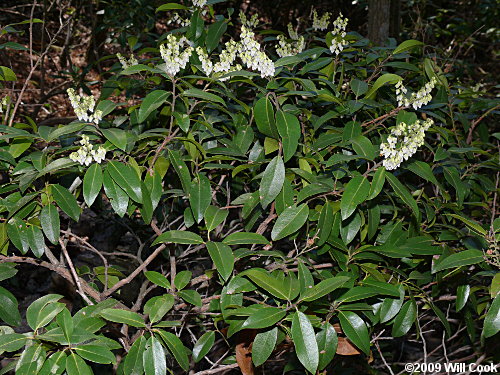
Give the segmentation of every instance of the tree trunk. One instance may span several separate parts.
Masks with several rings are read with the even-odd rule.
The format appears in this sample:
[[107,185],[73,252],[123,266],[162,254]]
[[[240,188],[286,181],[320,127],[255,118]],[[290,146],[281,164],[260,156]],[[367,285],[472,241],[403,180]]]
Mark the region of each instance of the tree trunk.
[[390,35],[391,7],[391,2],[396,2],[389,0],[369,0],[368,5],[368,37],[373,43],[377,44],[381,44],[385,42]]

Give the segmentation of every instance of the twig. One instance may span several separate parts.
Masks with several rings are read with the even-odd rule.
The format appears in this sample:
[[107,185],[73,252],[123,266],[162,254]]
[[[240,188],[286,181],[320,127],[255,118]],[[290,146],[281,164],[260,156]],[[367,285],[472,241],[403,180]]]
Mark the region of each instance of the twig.
[[80,282],[80,279],[76,271],[72,261],[67,251],[66,246],[62,239],[59,239],[59,243],[61,246],[62,251],[70,269],[72,276],[73,274],[74,281],[77,287],[78,294],[90,305],[93,305],[93,303],[86,295],[82,288],[82,286]]
[[102,298],[104,299],[108,297],[117,290],[123,286],[127,284],[132,280],[148,266],[167,246],[163,244],[154,250],[154,251],[145,261],[128,276],[120,281],[112,287],[106,291],[102,293]]
[[377,349],[384,364],[387,368],[391,374],[391,375],[395,375],[392,369],[388,364],[384,357],[377,341],[375,341],[375,345]]
[[206,375],[217,374],[217,373],[232,369],[237,368],[239,365],[237,363],[229,365],[221,366],[220,366],[214,369],[206,370],[195,373],[194,375]]
[[488,115],[493,111],[500,108],[500,104],[499,104],[492,108],[491,108],[482,115],[477,119],[473,121],[469,130],[466,142],[467,144],[471,144],[472,140],[472,134],[475,128],[479,123],[481,121]]

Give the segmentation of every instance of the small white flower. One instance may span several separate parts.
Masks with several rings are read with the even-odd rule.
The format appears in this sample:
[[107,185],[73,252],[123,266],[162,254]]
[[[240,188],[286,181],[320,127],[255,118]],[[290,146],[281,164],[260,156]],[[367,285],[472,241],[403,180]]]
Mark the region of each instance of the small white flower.
[[341,12],[339,16],[333,23],[333,29],[331,32],[333,37],[331,46],[330,47],[330,51],[338,55],[343,51],[344,47],[348,45],[348,43],[345,39],[346,34],[345,30],[349,19],[343,17]]
[[261,77],[273,76],[275,72],[275,67],[272,61],[264,52],[260,51],[261,47],[254,37],[254,33],[246,26],[242,26],[241,39],[238,47],[239,56],[245,66],[253,70],[257,70],[261,73]]
[[313,9],[313,27],[312,25],[313,30],[317,31],[319,30],[323,31],[327,29],[329,24],[331,13],[328,12],[324,13],[320,18],[318,15],[317,11]]
[[80,121],[89,122],[93,122],[96,124],[98,124],[102,118],[102,111],[98,110],[94,111],[96,103],[93,96],[77,95],[74,89],[70,88],[67,91],[71,104],[77,117]]
[[432,99],[431,91],[433,90],[437,81],[435,77],[431,77],[433,78],[423,86],[421,89],[414,93],[413,92],[409,99],[406,95],[407,91],[401,80],[396,83],[396,99],[398,103],[398,106],[412,106],[416,110],[429,103]]
[[205,6],[207,2],[207,0],[193,0],[193,5],[199,8],[201,8]]
[[138,61],[133,54],[130,56],[128,60],[123,56],[119,53],[116,54],[116,55],[119,60],[121,64],[123,69],[125,69],[131,66],[137,65],[138,63]]
[[418,148],[424,144],[425,140],[425,133],[434,123],[432,119],[428,119],[423,122],[417,120],[414,124],[408,125],[403,122],[400,123],[391,130],[391,134],[387,138],[387,142],[380,145],[380,155],[385,157],[383,164],[387,170],[392,170],[398,168],[402,162],[409,159],[412,155],[416,153]]
[[87,166],[91,164],[93,160],[98,163],[101,163],[105,158],[106,150],[102,146],[98,146],[97,151],[94,147],[89,141],[89,137],[85,135],[82,135],[82,138],[79,142],[81,146],[77,151],[70,154],[69,157],[72,161],[77,162],[82,165],[86,165]]
[[240,10],[239,14],[240,20],[242,24],[243,25],[249,28],[253,28],[257,27],[258,23],[258,13],[256,13],[249,18],[247,18],[244,12]]
[[[164,68],[165,72],[171,76],[175,76],[179,71],[185,67],[194,49],[189,44],[186,38],[178,38],[170,33],[167,37],[167,43],[160,45],[160,53],[165,63],[165,67]],[[181,52],[181,47],[186,42],[189,46]]]

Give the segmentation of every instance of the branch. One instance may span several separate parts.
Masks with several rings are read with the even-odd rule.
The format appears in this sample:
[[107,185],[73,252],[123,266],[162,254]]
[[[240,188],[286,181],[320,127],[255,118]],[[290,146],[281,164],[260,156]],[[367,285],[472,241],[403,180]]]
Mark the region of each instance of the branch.
[[167,247],[164,243],[154,250],[154,251],[145,261],[128,276],[120,281],[112,287],[106,291],[102,293],[102,298],[104,299],[108,297],[117,290],[131,281],[149,265],[158,255],[162,251]]
[[194,375],[206,375],[217,374],[217,373],[232,369],[237,368],[239,365],[237,363],[229,365],[221,366],[220,366],[214,369],[206,370],[195,373]]

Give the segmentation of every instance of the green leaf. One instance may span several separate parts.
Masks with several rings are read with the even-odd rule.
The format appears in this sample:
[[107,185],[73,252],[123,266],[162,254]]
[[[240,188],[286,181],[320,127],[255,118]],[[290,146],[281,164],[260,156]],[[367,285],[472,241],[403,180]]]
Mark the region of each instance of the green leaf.
[[302,364],[310,373],[315,374],[319,364],[319,351],[317,342],[316,342],[314,330],[308,318],[304,313],[297,311],[294,315],[292,321],[291,331],[296,353],[299,360]]
[[216,95],[199,89],[193,88],[192,88],[185,91],[184,91],[182,95],[188,97],[192,97],[204,100],[209,102],[223,104],[221,105],[226,106],[226,102],[220,97]]
[[120,309],[107,308],[98,313],[101,317],[109,321],[125,324],[129,325],[133,327],[139,327],[141,328],[146,326],[142,317],[138,314],[131,311],[124,310]]
[[500,295],[497,295],[493,301],[485,317],[484,322],[482,335],[486,338],[492,337],[497,334],[500,330]]
[[369,139],[362,135],[359,135],[351,139],[352,146],[357,155],[359,155],[369,160],[374,160],[376,156],[376,152],[375,148]]
[[109,349],[102,346],[87,344],[89,345],[84,345],[76,346],[74,349],[78,355],[79,355],[83,358],[92,362],[103,364],[107,364],[116,363],[116,359],[115,356]]
[[358,97],[366,93],[368,89],[368,84],[365,82],[358,79],[353,79],[350,83],[351,88],[356,97]]
[[464,199],[468,192],[468,188],[461,179],[459,171],[453,167],[444,167],[443,169],[445,178],[447,182],[453,186],[455,190],[459,206],[462,206]]
[[402,78],[396,74],[386,73],[379,77],[367,93],[365,97],[368,99],[373,98],[377,90],[385,84],[387,83],[394,84],[401,80],[402,80]]
[[370,185],[367,179],[363,176],[356,176],[347,184],[341,198],[340,208],[343,221],[352,215],[358,205],[365,201],[368,196],[370,189]]
[[264,172],[261,183],[259,191],[261,204],[264,209],[271,203],[273,202],[278,195],[282,189],[285,176],[285,167],[281,156],[276,156],[267,166]]
[[368,195],[367,200],[369,200],[373,199],[378,196],[379,193],[381,192],[385,182],[386,169],[383,167],[379,167],[376,172],[372,179],[372,181],[370,187],[370,191]]
[[67,358],[67,354],[62,351],[58,351],[51,355],[45,362],[40,370],[39,375],[61,375],[65,370]]
[[124,374],[133,375],[141,375],[144,373],[143,358],[143,354],[145,350],[146,346],[146,340],[144,336],[140,336],[133,344],[125,357],[124,364],[123,368]]
[[227,23],[225,19],[221,19],[208,27],[207,34],[205,41],[208,53],[211,53],[218,45],[221,38],[227,29]]
[[52,131],[48,137],[47,142],[51,142],[64,135],[72,134],[78,132],[87,126],[87,124],[78,122],[77,123],[73,123],[59,127]]
[[252,360],[255,366],[259,366],[266,362],[274,350],[277,341],[278,335],[278,327],[274,327],[273,329],[263,332],[258,333],[255,337],[254,341],[252,345]]
[[339,288],[343,286],[350,278],[346,276],[335,276],[337,277],[332,277],[322,281],[316,285],[311,288],[307,288],[301,299],[301,300],[309,302],[316,300],[330,293],[334,290]]
[[423,43],[419,41],[415,40],[406,40],[398,45],[394,50],[393,53],[395,55],[409,50],[415,47],[423,45]]
[[268,245],[269,241],[265,237],[261,235],[256,233],[244,232],[235,232],[225,237],[222,242],[228,245],[254,244],[259,244]]
[[189,231],[185,231],[174,230],[168,231],[163,233],[156,238],[152,245],[155,245],[161,243],[167,243],[188,244],[200,244],[204,243],[203,239],[198,235]]
[[301,131],[300,128],[300,124],[298,120],[295,116],[290,113],[284,112],[280,110],[276,112],[276,123],[279,134],[281,137],[283,145],[284,163],[291,159],[295,152],[298,146],[298,142],[300,138]]
[[190,282],[192,277],[192,272],[188,271],[185,270],[180,272],[175,276],[174,283],[176,288],[178,289],[182,289],[186,287]]
[[176,3],[168,3],[166,4],[160,5],[156,10],[156,12],[174,10],[188,10],[189,8],[183,5]]
[[276,127],[275,117],[273,105],[267,96],[264,96],[255,103],[254,110],[254,115],[257,127],[260,133],[265,135],[274,139],[278,139],[279,135],[278,131]]
[[364,321],[356,314],[350,311],[339,311],[339,318],[342,329],[351,342],[364,352],[368,356],[370,352],[370,340],[367,327]]
[[94,162],[88,169],[85,174],[83,181],[83,196],[86,203],[89,207],[93,204],[101,189],[103,184],[103,175],[102,170],[100,165]]
[[318,369],[321,371],[331,362],[336,352],[337,347],[338,343],[338,339],[337,334],[333,326],[327,322],[323,322],[323,328],[316,335],[316,340],[318,345],[319,355],[319,364]]
[[334,212],[332,204],[328,200],[323,206],[321,210],[318,222],[318,227],[319,231],[318,242],[317,241],[318,246],[322,246],[326,241],[330,235],[333,227],[334,219]]
[[482,236],[486,236],[487,235],[487,231],[477,222],[461,215],[453,214],[445,214],[445,215],[453,217],[461,221],[469,227],[474,233]]
[[129,165],[120,162],[114,161],[109,161],[107,165],[107,170],[112,179],[124,190],[131,199],[138,203],[142,203],[142,196],[141,181],[138,175],[134,169]]
[[10,352],[18,350],[24,346],[28,338],[27,336],[15,333],[11,333],[9,334],[4,334],[0,335],[0,353],[4,351]]
[[205,211],[211,203],[212,197],[210,182],[208,178],[204,174],[199,174],[195,180],[191,183],[189,193],[189,199],[194,218],[199,223],[203,220]]
[[37,227],[32,225],[28,227],[27,233],[27,237],[28,243],[34,255],[39,258],[44,254],[45,250],[45,243],[42,231]]
[[[6,323],[13,326],[17,326],[21,324],[21,317],[18,308],[18,302],[14,295],[6,289],[0,286],[0,319]],[[1,353],[1,347],[0,350]]]
[[152,199],[148,188],[145,183],[141,181],[141,191],[143,203],[141,208],[140,209],[141,214],[143,219],[146,224],[150,224],[152,219],[154,210],[153,205]]
[[274,225],[271,233],[271,237],[273,241],[277,241],[290,235],[297,231],[304,225],[307,220],[309,213],[309,209],[307,204],[303,204],[299,206],[293,206],[286,209],[282,212],[276,221]]
[[34,344],[25,348],[21,354],[16,366],[16,375],[26,375],[37,374],[43,365],[46,358],[46,351],[41,344]]
[[420,161],[415,161],[405,167],[422,178],[436,185],[436,186],[440,186],[430,167],[427,163]]
[[13,70],[5,66],[0,66],[0,81],[13,81],[13,82],[17,81],[17,79],[16,75]]
[[64,296],[57,294],[50,294],[39,298],[29,305],[26,311],[26,318],[29,326],[34,330],[38,328],[41,321],[43,321],[45,318],[42,313],[44,309],[47,305],[55,303]]
[[7,224],[7,234],[10,240],[14,245],[22,254],[26,254],[29,249],[29,246],[27,236],[27,228],[25,222],[17,218],[13,218],[10,223]]
[[[470,285],[466,284],[465,285],[461,285],[457,287],[456,300],[456,310],[457,312],[463,309],[469,297],[470,293]],[[500,276],[500,273],[496,274]]]
[[48,240],[54,244],[58,243],[60,231],[60,220],[59,215],[57,209],[54,205],[48,204],[42,208],[40,215],[40,222],[44,233]]
[[286,311],[282,309],[273,307],[265,307],[260,309],[255,313],[251,314],[242,325],[241,329],[258,329],[270,327],[282,319],[283,319],[286,314]]
[[162,330],[158,330],[158,332],[170,351],[174,356],[179,365],[186,371],[190,370],[189,369],[189,361],[186,349],[179,338],[175,335],[171,333]]
[[66,362],[66,371],[67,375],[94,375],[91,369],[81,357],[74,353],[72,353],[67,357]]
[[197,291],[193,290],[183,290],[179,292],[178,291],[178,295],[185,301],[195,306],[202,307],[203,303],[200,295]]
[[143,365],[146,375],[166,375],[167,373],[166,357],[164,349],[159,340],[155,336],[151,336],[146,343],[146,348],[143,354]]
[[459,267],[469,265],[480,263],[484,261],[483,255],[483,251],[477,250],[472,249],[468,250],[461,251],[457,253],[449,255],[442,260],[440,259],[436,266],[433,268],[432,273],[435,273],[446,269]]
[[72,342],[71,341],[72,334],[74,330],[74,325],[72,317],[70,311],[66,308],[65,308],[57,315],[56,319],[57,323],[62,330],[64,334],[64,336],[68,342]]
[[103,174],[103,184],[105,192],[110,201],[111,205],[115,212],[118,216],[123,217],[127,211],[129,201],[129,197],[125,192],[111,177],[107,170]]
[[144,122],[151,113],[165,103],[170,94],[171,93],[163,90],[155,90],[146,95],[146,96],[141,104],[138,114],[138,122],[140,123]]
[[81,208],[79,207],[76,199],[70,191],[64,187],[58,184],[53,184],[55,185],[51,185],[52,194],[56,202],[61,209],[70,217],[74,220],[78,222],[81,211]]
[[127,143],[127,134],[124,130],[116,128],[110,128],[108,129],[101,129],[101,131],[106,139],[112,143],[113,145],[117,147],[123,151],[126,151]]
[[187,166],[182,159],[180,153],[174,150],[169,150],[169,158],[179,178],[182,185],[183,190],[187,195],[190,189],[191,179],[189,170]]
[[230,247],[224,243],[218,242],[207,242],[206,245],[210,256],[215,265],[216,268],[223,280],[227,280],[231,276],[234,266],[234,256],[232,251]]
[[257,285],[265,290],[269,293],[278,298],[284,300],[288,299],[288,295],[283,281],[282,279],[278,279],[265,272],[258,269],[253,268],[245,272],[245,276],[247,276]]
[[151,323],[155,323],[161,320],[165,315],[173,306],[175,303],[174,297],[170,294],[165,294],[165,295],[153,297],[148,300],[144,306],[144,313],[149,315],[149,319]]
[[392,336],[397,337],[403,336],[408,332],[415,321],[417,316],[417,308],[416,303],[412,300],[405,303],[396,317],[393,324],[392,331]]
[[157,285],[166,289],[171,289],[171,287],[170,283],[165,276],[158,272],[154,271],[145,271],[144,274],[148,280]]
[[10,278],[17,274],[18,270],[15,267],[17,266],[13,263],[0,263],[0,281],[2,281]]
[[420,212],[417,203],[408,190],[392,173],[386,173],[386,179],[388,180],[394,191],[403,201],[407,205],[410,207],[418,221],[420,221]]
[[197,364],[202,358],[203,359],[213,346],[215,342],[215,331],[208,331],[203,334],[197,341],[194,346],[192,351],[193,359]]
[[221,209],[215,206],[210,205],[206,210],[204,216],[206,227],[209,232],[213,230],[223,222],[228,217],[229,211],[225,209]]

